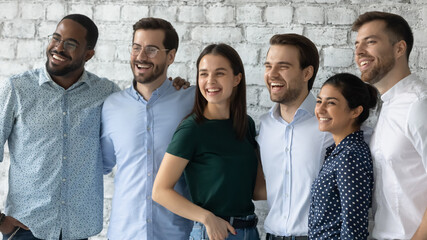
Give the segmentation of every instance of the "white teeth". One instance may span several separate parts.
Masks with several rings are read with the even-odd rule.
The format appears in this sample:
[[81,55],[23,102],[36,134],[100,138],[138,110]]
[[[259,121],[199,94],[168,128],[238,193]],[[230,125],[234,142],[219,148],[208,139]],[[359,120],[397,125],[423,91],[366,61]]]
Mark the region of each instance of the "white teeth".
[[276,83],[271,83],[271,87],[280,87],[284,86],[284,84]]
[[359,64],[362,66],[363,66],[369,63],[368,61],[363,61]]
[[148,69],[150,66],[151,65],[141,64],[136,64],[137,67],[140,68]]
[[319,118],[320,121],[325,121],[329,120],[329,118]]
[[208,94],[209,93],[213,92],[217,92],[221,90],[219,89],[207,89]]
[[54,53],[53,58],[60,61],[64,61],[67,59],[62,58],[57,55],[56,56]]

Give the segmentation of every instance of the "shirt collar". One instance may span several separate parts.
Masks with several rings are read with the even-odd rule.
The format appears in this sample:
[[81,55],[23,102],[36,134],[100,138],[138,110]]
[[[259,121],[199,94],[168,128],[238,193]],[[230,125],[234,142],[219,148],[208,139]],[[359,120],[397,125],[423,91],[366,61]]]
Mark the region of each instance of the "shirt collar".
[[336,155],[340,153],[341,151],[353,142],[364,141],[364,137],[363,130],[359,130],[350,134],[343,139],[338,145],[339,146],[335,146],[335,144],[332,145],[326,149],[326,154],[325,159],[331,155]]
[[[54,82],[47,70],[45,65],[44,70],[42,73],[43,74],[40,78],[39,76],[39,86],[40,86],[46,83],[50,82],[57,85],[58,84]],[[93,84],[93,80],[90,79],[87,71],[85,70],[84,69],[83,73],[76,83],[86,83],[90,88]],[[69,88],[71,89],[75,84],[74,84]]]
[[[316,102],[314,97],[312,93],[310,91],[307,96],[300,106],[299,107],[296,112],[292,122],[297,121],[304,116],[308,116],[310,117],[314,116],[314,111]],[[286,122],[281,118],[280,111],[280,104],[276,102],[270,110],[270,116],[274,119],[281,122]]]
[[409,75],[398,82],[391,88],[383,94],[381,95],[381,99],[384,103],[385,102],[391,99],[395,96],[401,93],[406,91],[406,87],[404,86],[408,86],[408,82],[414,81],[416,79],[416,75],[412,74]]
[[[157,99],[166,92],[166,91],[172,84],[172,82],[170,80],[166,79],[162,84],[160,87],[153,91],[153,92],[149,101],[151,102],[156,100]],[[135,88],[136,84],[135,80],[133,80],[131,87],[130,87],[128,92],[131,96],[133,98],[137,101],[140,101],[147,102],[140,94]]]

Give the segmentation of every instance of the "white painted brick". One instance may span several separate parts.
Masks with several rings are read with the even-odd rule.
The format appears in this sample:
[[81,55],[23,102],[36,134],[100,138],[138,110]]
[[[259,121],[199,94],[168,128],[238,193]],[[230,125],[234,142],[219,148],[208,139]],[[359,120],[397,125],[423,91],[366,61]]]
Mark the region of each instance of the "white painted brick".
[[327,23],[331,25],[351,25],[353,22],[357,17],[358,16],[354,10],[352,9],[341,7],[342,8],[337,8],[329,9],[327,12]]
[[9,19],[9,20],[13,19],[17,16],[18,12],[18,1],[13,1],[15,2],[4,2],[0,3],[0,18],[1,20],[5,19]]
[[10,22],[6,22],[3,27],[3,36],[10,38],[34,38],[35,34],[35,24],[33,21],[27,20],[15,20],[17,21]]
[[70,11],[69,13],[72,14],[76,13],[85,15],[86,16],[92,19],[93,13],[92,5],[86,4],[81,4],[77,3],[75,4],[71,4]]
[[0,40],[1,51],[0,52],[0,58],[8,59],[12,59],[15,58],[16,45],[16,41],[9,39],[2,39],[4,40]]
[[248,85],[253,85],[264,86],[264,68],[260,66],[256,65],[258,66],[247,65],[246,67],[245,65],[246,83]]
[[178,47],[178,51],[175,57],[175,63],[184,63],[195,64],[196,61],[202,50],[203,49],[196,44],[190,43],[183,43]]
[[233,46],[239,54],[241,58],[244,65],[244,66],[251,65],[255,65],[259,63],[259,55],[260,49],[259,51],[260,46],[255,44],[236,44]]
[[17,46],[17,58],[26,59],[33,59],[40,58],[42,57],[44,52],[45,52],[45,48],[43,48],[43,43],[39,40],[24,40],[22,41],[18,41]]
[[21,7],[21,14],[23,19],[43,19],[44,17],[44,9],[42,5],[43,4],[26,4]]
[[268,44],[271,37],[276,34],[291,33],[292,33],[302,34],[303,30],[303,27],[296,26],[296,27],[289,28],[277,27],[266,27],[250,26],[246,28],[246,37],[248,42],[253,43],[257,43]]
[[310,27],[306,29],[306,31],[305,36],[315,43],[317,46],[324,45],[345,45],[347,44],[347,40],[348,28],[344,29],[343,28],[327,27]]
[[206,12],[206,17],[208,22],[213,23],[229,23],[234,21],[234,7],[228,6],[222,6],[214,5],[216,6],[211,6],[207,7]]
[[66,15],[65,12],[65,8],[64,4],[60,3],[49,3],[46,10],[46,18],[47,20],[58,21],[58,22]]
[[261,90],[260,92],[259,105],[266,108],[270,108],[275,104],[271,100],[269,92],[266,86],[265,85],[259,90]]
[[180,41],[180,45],[183,41],[191,41],[191,31],[189,31],[193,29],[193,26],[188,25],[190,24],[180,23],[177,23],[173,24],[173,26],[175,29],[178,35]]
[[[30,62],[26,60],[18,59],[20,60],[14,61],[4,60],[0,60],[0,73],[4,76],[10,77],[10,76],[23,72],[32,68],[32,66]],[[3,80],[2,78],[1,81]]]
[[173,6],[154,6],[150,9],[152,9],[152,17],[160,18],[164,19],[168,21],[173,25],[176,20],[177,11],[177,7]]
[[191,35],[192,39],[196,41],[200,41],[206,43],[231,42],[239,42],[243,40],[243,36],[240,28],[230,27],[211,27],[197,26],[192,30]]
[[129,44],[132,40],[133,32],[132,25],[121,22],[121,23],[102,24],[98,24],[99,36],[100,40],[122,40],[129,41]]
[[262,22],[262,8],[259,7],[254,5],[247,5],[249,6],[238,7],[237,9],[237,13],[236,15],[238,24],[239,23],[258,23]]
[[293,16],[293,8],[289,6],[274,6],[270,7],[265,8],[265,16],[266,20],[268,23],[279,24],[288,24],[292,22]]
[[147,6],[139,4],[137,5],[124,5],[121,10],[121,19],[127,21],[131,21],[134,23],[138,21],[139,19],[150,16],[149,15],[149,10],[148,6]]
[[[427,49],[424,49],[420,52],[419,57],[418,65],[420,68],[427,69]],[[413,60],[412,62],[414,62]],[[411,60],[410,61],[411,63]]]
[[[128,40],[130,41],[124,41],[116,44],[116,51],[115,58],[120,61],[130,61],[130,55],[129,48],[131,44],[131,39]],[[97,55],[97,52],[96,53]]]
[[305,24],[323,24],[324,22],[324,11],[322,7],[306,6],[302,6],[304,7],[300,7],[296,8],[295,13],[296,20],[298,23]]
[[248,85],[246,87],[246,93],[247,105],[250,106],[257,106],[258,104],[258,91],[259,87],[258,86],[254,86]]
[[352,65],[353,63],[353,50],[348,48],[340,48],[328,47],[323,49],[324,62],[324,66],[329,67],[348,67]]
[[103,62],[109,61],[113,61],[115,58],[116,49],[115,45],[116,46],[115,42],[98,42],[96,48],[96,53],[94,57],[96,59]]
[[180,63],[176,62],[169,66],[167,76],[173,78],[178,77],[178,76],[187,80],[193,85],[195,85],[196,81],[196,71],[197,73],[195,59],[193,64]]
[[425,27],[427,27],[427,5],[425,8],[424,6],[421,10],[421,17],[420,17],[422,25]]
[[423,47],[427,47],[427,42],[424,40],[427,39],[427,31],[424,27],[423,29],[411,29],[413,30],[414,40],[414,46]]
[[47,42],[47,36],[52,34],[55,32],[57,25],[59,22],[59,20],[55,22],[43,22],[38,25],[37,37],[40,38],[45,38],[46,44]]
[[118,5],[97,5],[94,9],[94,19],[98,21],[116,21],[120,19],[120,6]]
[[178,21],[188,23],[199,23],[204,22],[205,18],[204,15],[204,11],[202,6],[183,6],[179,8],[178,19]]

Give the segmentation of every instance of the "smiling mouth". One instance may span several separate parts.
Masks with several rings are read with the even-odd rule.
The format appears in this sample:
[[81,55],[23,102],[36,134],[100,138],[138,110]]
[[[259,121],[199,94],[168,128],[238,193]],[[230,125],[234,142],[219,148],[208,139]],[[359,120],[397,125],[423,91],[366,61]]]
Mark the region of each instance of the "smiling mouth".
[[153,66],[150,64],[135,64],[138,69],[148,69]]
[[209,89],[205,90],[209,93],[213,93],[218,92],[221,90],[217,88],[215,89]]
[[362,67],[368,64],[370,62],[368,61],[363,61],[360,63],[360,67],[361,65]]

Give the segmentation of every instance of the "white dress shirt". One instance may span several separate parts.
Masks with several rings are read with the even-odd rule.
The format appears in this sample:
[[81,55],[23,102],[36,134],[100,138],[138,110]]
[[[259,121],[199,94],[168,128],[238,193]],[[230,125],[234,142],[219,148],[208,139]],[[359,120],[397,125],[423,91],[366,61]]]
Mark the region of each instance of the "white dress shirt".
[[269,208],[269,212],[265,220],[264,226],[267,233],[282,236],[307,236],[308,232],[308,216],[310,204],[310,190],[312,183],[318,174],[324,159],[326,148],[334,143],[332,137],[329,133],[318,131],[318,122],[314,114],[315,102],[315,98],[310,92],[305,100],[301,105],[296,112],[292,122],[288,123],[281,118],[279,104],[275,104],[269,112],[261,117],[260,130],[257,139],[260,146],[260,150],[263,167],[267,188],[267,201]]
[[375,183],[374,200],[375,224],[372,236],[378,239],[410,239],[418,228],[427,205],[427,85],[421,81],[414,75],[410,75],[400,81],[389,90],[381,96],[383,104],[370,146],[374,162],[374,175]]

